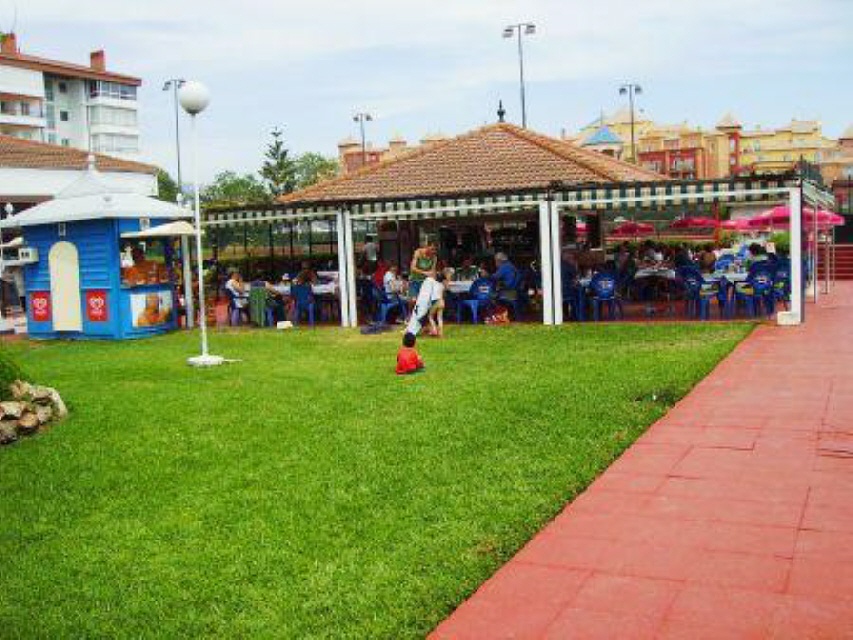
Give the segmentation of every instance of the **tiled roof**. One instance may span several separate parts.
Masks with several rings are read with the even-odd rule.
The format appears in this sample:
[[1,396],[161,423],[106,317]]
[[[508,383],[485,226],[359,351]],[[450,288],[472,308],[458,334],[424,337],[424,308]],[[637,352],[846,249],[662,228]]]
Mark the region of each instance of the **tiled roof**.
[[280,202],[332,202],[413,197],[446,196],[518,190],[545,189],[557,181],[568,185],[639,181],[658,181],[667,179],[656,173],[562,141],[505,123],[486,126],[455,138],[435,143],[281,197]]
[[[63,169],[82,170],[87,168],[89,152],[73,148],[21,139],[0,134],[0,167],[47,169]],[[126,160],[102,154],[94,154],[98,170],[109,172],[123,172],[155,174],[159,170],[155,166],[139,162]]]
[[141,85],[141,80],[136,77],[105,71],[101,71],[88,66],[81,65],[48,59],[21,53],[13,53],[0,52],[0,65],[12,66],[40,71],[68,77],[117,82],[137,86]]

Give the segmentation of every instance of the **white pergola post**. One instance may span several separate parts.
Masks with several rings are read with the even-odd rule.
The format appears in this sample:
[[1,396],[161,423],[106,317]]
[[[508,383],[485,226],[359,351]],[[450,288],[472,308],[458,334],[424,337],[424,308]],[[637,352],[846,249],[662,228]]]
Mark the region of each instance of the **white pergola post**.
[[551,233],[550,207],[548,202],[544,201],[539,203],[539,224],[542,286],[543,298],[543,324],[548,325],[554,324],[554,297],[553,278],[552,255],[553,251]]
[[789,200],[791,284],[791,307],[789,311],[782,311],[777,314],[777,322],[781,325],[800,325],[803,320],[803,273],[801,201],[800,188],[790,188],[789,193]]
[[550,221],[551,250],[552,276],[553,314],[553,324],[558,325],[563,324],[562,270],[561,217],[559,208],[552,207],[550,200],[548,206]]
[[350,212],[345,210],[342,215],[346,261],[347,263],[347,295],[346,299],[348,307],[348,319],[350,328],[358,326],[356,279],[355,248],[353,240],[353,220]]
[[341,210],[336,213],[337,246],[338,268],[339,301],[340,305],[340,319],[342,327],[350,327],[350,321],[349,290],[350,283],[348,275],[349,271],[349,267],[348,252],[345,239],[344,225],[344,214]]
[[190,329],[194,327],[195,323],[194,312],[195,314],[195,306],[192,289],[192,272],[190,252],[190,244],[188,236],[181,236],[181,249],[183,273],[186,319],[186,328]]

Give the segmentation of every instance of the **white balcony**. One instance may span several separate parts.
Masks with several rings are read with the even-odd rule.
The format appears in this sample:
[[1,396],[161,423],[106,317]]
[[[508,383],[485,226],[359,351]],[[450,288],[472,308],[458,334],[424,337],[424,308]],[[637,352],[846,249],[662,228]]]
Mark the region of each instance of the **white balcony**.
[[0,125],[11,125],[20,127],[39,128],[46,128],[46,118],[42,115],[23,115],[19,113],[11,112],[0,112]]

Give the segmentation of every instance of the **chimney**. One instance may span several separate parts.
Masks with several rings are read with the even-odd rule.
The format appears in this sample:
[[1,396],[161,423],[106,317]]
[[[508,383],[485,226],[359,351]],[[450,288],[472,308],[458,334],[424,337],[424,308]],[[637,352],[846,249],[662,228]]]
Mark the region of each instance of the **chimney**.
[[2,42],[0,42],[0,51],[4,54],[17,55],[19,52],[15,33],[2,34]]
[[93,70],[100,71],[106,71],[105,55],[104,50],[98,50],[90,53],[90,66]]

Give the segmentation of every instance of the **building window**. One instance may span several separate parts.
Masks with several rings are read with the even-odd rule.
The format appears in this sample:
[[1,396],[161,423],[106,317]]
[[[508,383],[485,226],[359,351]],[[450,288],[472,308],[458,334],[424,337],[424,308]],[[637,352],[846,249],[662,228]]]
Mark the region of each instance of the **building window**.
[[131,135],[111,134],[97,134],[92,137],[92,143],[93,151],[105,153],[135,153],[139,151],[138,136]]
[[137,112],[131,109],[103,106],[90,107],[90,123],[93,125],[108,125],[128,127],[137,127]]
[[49,133],[48,136],[48,143],[52,144],[56,144],[57,142],[57,135],[54,133]]
[[54,101],[54,92],[53,83],[49,81],[45,83],[45,94],[46,100],[50,101]]
[[67,83],[62,81],[61,81],[59,82],[58,83],[58,91],[63,94],[67,93]]
[[90,98],[104,97],[122,100],[137,100],[137,91],[135,86],[106,81],[89,81],[89,94]]
[[60,120],[63,122],[68,122],[69,120],[69,112],[61,109],[60,114]]
[[48,104],[46,107],[46,114],[47,124],[48,128],[53,129],[56,127],[56,119],[55,106],[52,104]]
[[61,144],[63,145],[61,146],[69,147],[70,145],[70,140],[67,138],[63,138]]

